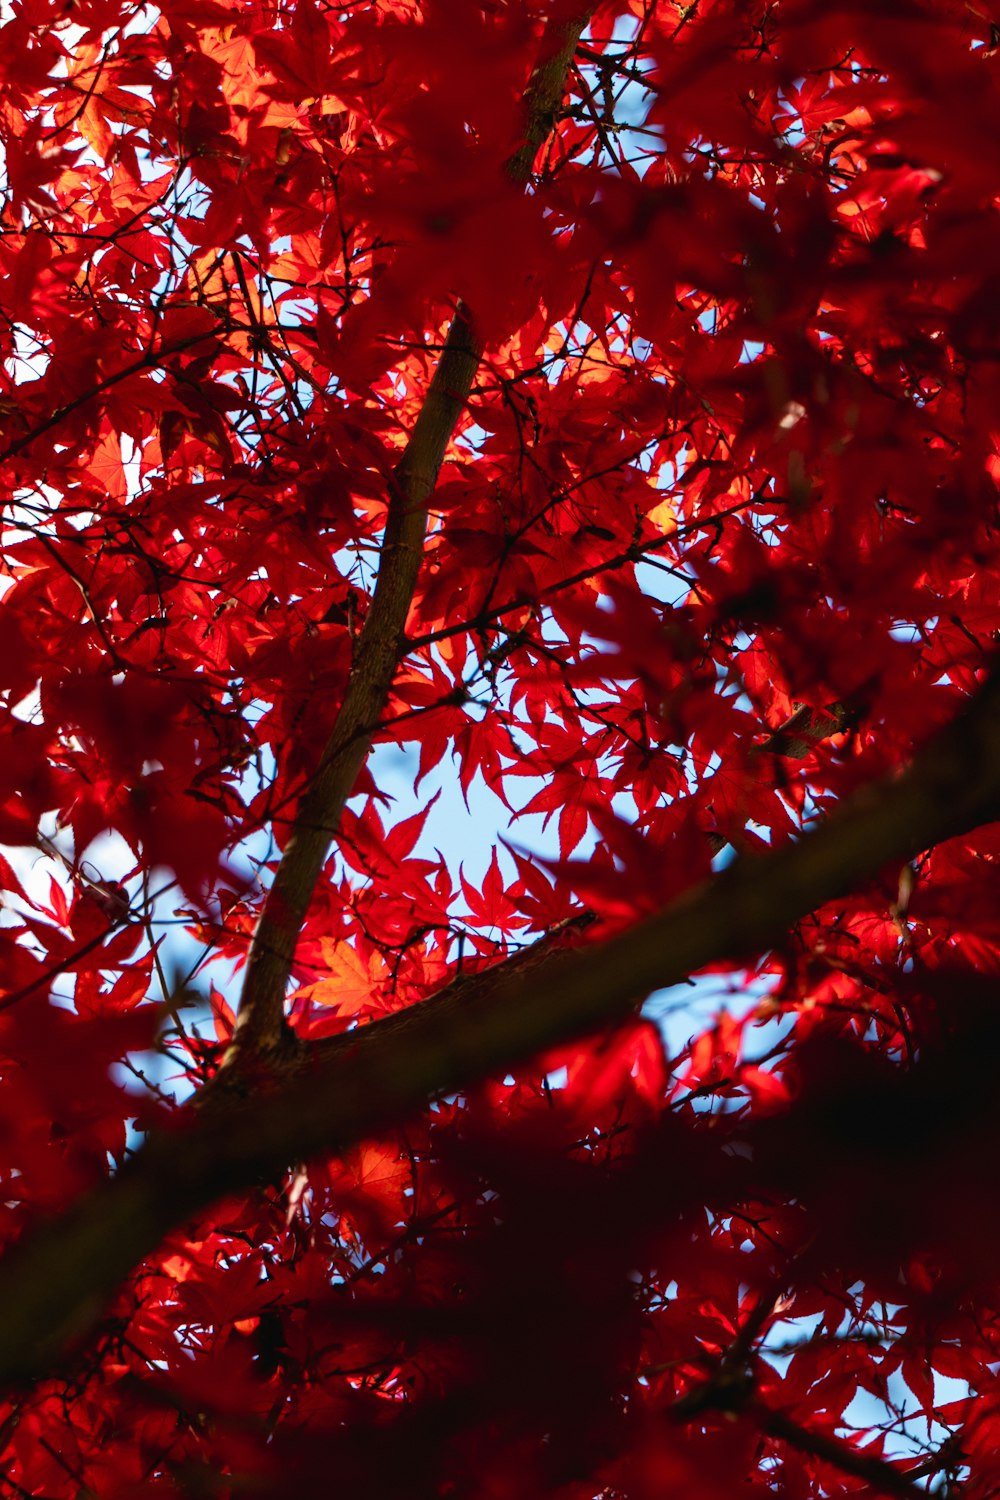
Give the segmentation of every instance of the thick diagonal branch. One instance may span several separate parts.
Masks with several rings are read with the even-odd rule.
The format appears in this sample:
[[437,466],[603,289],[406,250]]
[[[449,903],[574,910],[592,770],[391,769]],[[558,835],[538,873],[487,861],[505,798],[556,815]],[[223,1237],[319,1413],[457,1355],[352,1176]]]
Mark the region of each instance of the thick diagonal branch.
[[418,1005],[289,1060],[285,1078],[265,1097],[217,1108],[144,1148],[122,1173],[61,1219],[33,1233],[0,1267],[0,1305],[5,1309],[0,1381],[42,1374],[68,1340],[90,1330],[117,1283],[171,1228],[224,1193],[244,1187],[322,1150],[340,1150],[408,1116],[435,1097],[456,1091],[626,1015],[650,990],[675,983],[715,961],[757,954],[796,921],[874,874],[890,860],[907,859],[941,841],[1000,817],[1000,676],[993,676],[961,716],[921,751],[907,772],[867,786],[817,830],[768,855],[743,859],[692,889],[673,905],[611,939],[484,971]]
[[[280,1053],[289,1040],[284,1014],[286,987],[300,930],[342,813],[369,750],[371,734],[386,705],[403,647],[404,629],[422,558],[428,505],[448,443],[468,397],[482,351],[471,312],[459,306],[421,410],[394,474],[376,588],[357,646],[343,703],[318,769],[297,808],[292,829],[258,923],[249,954],[231,1059],[243,1053]],[[520,186],[528,184],[537,152],[556,122],[573,53],[591,13],[593,6],[556,29],[525,93],[525,138],[507,163],[507,175]]]

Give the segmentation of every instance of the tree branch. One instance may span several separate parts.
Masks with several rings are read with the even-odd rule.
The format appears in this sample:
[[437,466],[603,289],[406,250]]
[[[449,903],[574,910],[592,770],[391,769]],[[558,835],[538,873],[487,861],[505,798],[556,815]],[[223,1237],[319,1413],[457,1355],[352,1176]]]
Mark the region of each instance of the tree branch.
[[430,999],[357,1031],[331,1039],[276,1068],[269,1093],[244,1099],[220,1090],[213,1109],[186,1112],[186,1128],[152,1140],[118,1175],[60,1218],[29,1235],[0,1266],[0,1305],[5,1309],[0,1381],[24,1380],[43,1373],[69,1341],[91,1330],[118,1282],[176,1225],[224,1194],[283,1173],[290,1163],[324,1151],[338,1151],[405,1118],[434,1098],[458,1090],[625,1016],[653,989],[680,982],[709,963],[758,952],[796,921],[874,874],[889,860],[907,859],[937,843],[1000,817],[1000,673],[993,674],[962,713],[919,752],[908,771],[866,786],[822,826],[772,853],[742,859],[689,891],[670,907],[606,941],[531,956],[466,978]]
[[[450,439],[469,394],[483,349],[470,312],[459,304],[421,411],[394,473],[376,588],[358,643],[343,703],[315,776],[297,808],[293,826],[251,944],[234,1037],[227,1064],[245,1055],[289,1055],[296,1047],[284,1014],[287,983],[300,930],[342,813],[369,750],[372,728],[382,716],[405,644],[404,629],[421,564],[428,504]],[[593,7],[556,29],[553,50],[538,63],[525,95],[525,139],[507,163],[507,174],[517,185],[528,185],[537,151],[554,126],[574,51]]]
[[[753,1395],[754,1373],[751,1356],[754,1345],[774,1311],[778,1293],[770,1292],[759,1299],[736,1339],[707,1381],[675,1401],[669,1411],[672,1419],[681,1424],[699,1420],[704,1412],[716,1411],[749,1418],[762,1433],[838,1469],[842,1473],[865,1480],[879,1493],[905,1497],[909,1500],[927,1500],[927,1491],[914,1482],[920,1475],[915,1469],[906,1474],[880,1455],[862,1450],[834,1433],[803,1427],[783,1410],[770,1407]],[[923,1474],[936,1472],[947,1459],[935,1458]]]
[[422,558],[427,500],[432,491],[448,442],[469,391],[482,349],[465,308],[458,309],[422,408],[394,476],[377,584],[357,646],[345,696],[333,731],[311,785],[299,803],[292,828],[251,945],[231,1056],[245,1049],[257,1054],[282,1050],[289,1041],[284,1014],[286,988],[299,932],[342,812],[369,750],[371,734],[385,707],[397,667],[403,631]]

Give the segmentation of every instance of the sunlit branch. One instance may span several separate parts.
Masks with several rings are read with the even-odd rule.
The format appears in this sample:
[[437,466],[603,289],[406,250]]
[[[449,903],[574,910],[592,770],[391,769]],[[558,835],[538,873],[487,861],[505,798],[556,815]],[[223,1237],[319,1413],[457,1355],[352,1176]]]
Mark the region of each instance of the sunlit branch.
[[[258,923],[249,955],[230,1063],[246,1052],[260,1054],[294,1045],[283,1014],[287,983],[300,929],[342,813],[369,750],[371,730],[383,713],[400,659],[405,625],[422,560],[428,506],[448,444],[469,395],[482,351],[472,312],[459,306],[414,428],[393,474],[388,515],[375,591],[356,648],[345,697],[317,770],[296,811],[292,829]],[[508,174],[519,186],[528,184],[538,149],[554,126],[572,57],[590,12],[561,27],[557,46],[537,67],[525,95],[525,139],[508,163]]]

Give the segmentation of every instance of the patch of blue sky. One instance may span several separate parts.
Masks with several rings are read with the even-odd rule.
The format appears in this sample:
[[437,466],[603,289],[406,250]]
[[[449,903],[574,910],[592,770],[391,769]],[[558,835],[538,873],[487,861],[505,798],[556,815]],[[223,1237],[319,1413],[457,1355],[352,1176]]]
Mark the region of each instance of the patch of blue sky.
[[[840,1435],[849,1441],[860,1433],[879,1431],[885,1435],[884,1453],[887,1459],[902,1459],[926,1452],[928,1445],[939,1446],[950,1434],[945,1425],[923,1417],[921,1406],[897,1370],[885,1378],[884,1395],[859,1385],[839,1424]],[[883,1324],[870,1324],[847,1317],[834,1333],[823,1331],[821,1314],[796,1318],[793,1297],[788,1316],[773,1324],[761,1352],[769,1365],[784,1375],[797,1351],[823,1341],[833,1351],[839,1341],[860,1338],[891,1353],[896,1336],[890,1308]],[[934,1405],[967,1397],[971,1391],[965,1382],[934,1373]]]
[[[857,1432],[880,1431],[885,1437],[884,1455],[889,1461],[919,1456],[926,1453],[928,1446],[939,1447],[950,1435],[950,1429],[932,1418],[928,1421],[923,1415],[920,1403],[910,1390],[901,1374],[897,1371],[886,1378],[886,1400],[860,1386],[843,1414],[840,1434],[849,1438]],[[929,1487],[931,1476],[913,1482]],[[969,1393],[963,1382],[952,1382],[963,1387],[962,1395]],[[935,1402],[937,1402],[937,1383],[935,1379]]]

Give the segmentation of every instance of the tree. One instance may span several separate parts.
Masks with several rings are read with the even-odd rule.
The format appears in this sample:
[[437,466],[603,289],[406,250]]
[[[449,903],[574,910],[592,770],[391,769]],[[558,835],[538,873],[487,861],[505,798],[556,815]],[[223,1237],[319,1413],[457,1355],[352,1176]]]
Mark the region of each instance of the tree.
[[[996,975],[1000,967],[1000,559],[998,6],[954,0],[603,0],[159,0],[10,0],[3,27],[0,464],[3,486],[0,1103],[2,1475],[15,1496],[280,1495],[334,1482],[348,1496],[659,1499],[664,1496],[996,1493],[1000,1324]],[[442,766],[467,798],[498,797],[511,818],[496,849],[430,852],[434,776]],[[696,977],[715,1014],[670,1056],[647,999]]]

